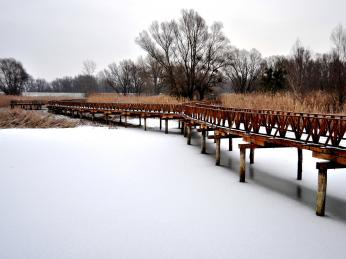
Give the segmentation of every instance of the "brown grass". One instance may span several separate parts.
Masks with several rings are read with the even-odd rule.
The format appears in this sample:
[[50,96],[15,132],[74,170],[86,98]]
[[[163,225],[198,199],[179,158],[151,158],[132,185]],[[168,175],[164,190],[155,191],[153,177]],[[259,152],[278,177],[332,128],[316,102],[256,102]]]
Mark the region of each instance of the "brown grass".
[[342,110],[335,105],[336,101],[336,97],[331,94],[324,92],[317,91],[315,92],[310,92],[307,96],[303,97],[301,101],[297,100],[292,94],[288,93],[277,93],[273,95],[265,93],[237,94],[227,94],[221,95],[219,99],[224,106],[231,107],[240,108],[263,109],[268,109],[286,111],[302,112],[313,113],[333,113],[346,114],[346,103]]
[[116,103],[114,102],[121,103],[144,103],[171,104],[176,104],[181,103],[186,101],[186,99],[182,98],[178,98],[170,96],[163,95],[155,96],[139,96],[131,95],[125,96],[120,94],[112,93],[99,93],[95,94],[92,94],[87,97],[87,102],[102,103]]
[[58,96],[60,97],[52,96],[36,96],[18,96],[4,95],[0,95],[0,107],[9,107],[10,105],[11,100],[39,100],[47,102],[53,100],[60,100],[73,99],[73,98],[66,96]]
[[62,118],[57,118],[50,114],[46,114],[41,112],[33,111],[27,111],[19,109],[9,109],[5,108],[0,110],[0,128],[68,128],[75,127],[79,124],[75,121]]

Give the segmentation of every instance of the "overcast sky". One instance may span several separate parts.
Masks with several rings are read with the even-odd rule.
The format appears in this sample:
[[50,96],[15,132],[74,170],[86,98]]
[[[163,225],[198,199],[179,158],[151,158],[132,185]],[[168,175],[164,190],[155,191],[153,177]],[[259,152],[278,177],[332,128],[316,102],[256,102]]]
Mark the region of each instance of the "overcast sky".
[[159,0],[11,0],[0,0],[0,58],[12,57],[21,61],[28,72],[36,78],[45,78],[51,81],[57,77],[78,75],[82,69],[83,60],[90,59],[96,62],[98,71],[104,68],[110,63],[127,58],[135,59],[145,53],[134,43],[135,39],[142,30],[147,29],[154,20],[163,21],[179,18],[181,9],[195,9],[210,24],[215,21],[221,21],[224,25],[224,32],[229,37],[231,44],[241,48],[256,48],[265,56],[281,54],[285,55],[289,54],[292,46],[298,38],[315,52],[327,52],[331,46],[329,37],[332,30],[339,22],[346,26],[346,0],[220,0],[173,0],[169,1]]

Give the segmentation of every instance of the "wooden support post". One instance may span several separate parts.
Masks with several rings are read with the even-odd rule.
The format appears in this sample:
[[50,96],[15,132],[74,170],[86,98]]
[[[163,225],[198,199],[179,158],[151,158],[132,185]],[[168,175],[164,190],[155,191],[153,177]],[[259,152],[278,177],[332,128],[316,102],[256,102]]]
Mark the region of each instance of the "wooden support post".
[[191,125],[188,125],[187,128],[187,144],[190,145],[191,145],[191,139],[192,133],[192,129]]
[[178,120],[178,129],[182,128],[181,127],[181,122],[182,121]]
[[146,132],[147,128],[147,119],[145,116],[144,121],[144,129]]
[[80,118],[81,120],[83,117],[82,112],[79,112]]
[[105,114],[105,119],[107,124],[109,124],[108,114]]
[[125,128],[127,128],[127,117],[129,116],[125,115]]
[[218,167],[220,164],[221,156],[220,152],[221,140],[220,138],[215,138],[216,142],[216,163],[215,163]]
[[165,119],[165,134],[168,134],[168,119]]
[[119,123],[122,123],[122,116],[120,115],[119,119]]
[[303,154],[302,149],[299,148],[297,149],[298,153],[298,159],[297,174],[297,180],[302,180],[302,168]]
[[94,123],[94,119],[95,115],[96,114],[92,113],[92,120]]
[[184,133],[185,124],[182,120],[181,125],[181,134],[185,134]]
[[186,123],[184,123],[184,137],[187,137],[188,131],[188,127]]
[[204,154],[206,153],[206,131],[204,130],[202,130],[201,135],[201,153]]
[[141,117],[142,116],[139,116],[139,124],[140,128],[142,124]]
[[324,216],[325,214],[325,205],[326,197],[327,177],[327,169],[322,167],[320,169],[319,167],[318,178],[318,185],[317,198],[316,211],[316,215],[320,216]]
[[160,116],[160,131],[162,128],[162,118]]
[[254,164],[254,148],[250,148],[250,155],[249,153],[250,164]]
[[246,155],[246,148],[244,147],[240,147],[240,182],[245,182],[245,174],[246,166],[245,162],[247,161],[245,161]]
[[233,147],[232,137],[229,137],[229,151],[232,151],[233,150],[232,145]]

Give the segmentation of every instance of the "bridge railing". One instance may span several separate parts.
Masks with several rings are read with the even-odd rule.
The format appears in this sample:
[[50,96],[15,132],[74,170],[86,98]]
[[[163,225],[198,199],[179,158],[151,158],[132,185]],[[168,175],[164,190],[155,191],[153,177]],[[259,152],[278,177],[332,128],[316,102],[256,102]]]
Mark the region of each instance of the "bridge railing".
[[53,101],[49,103],[49,107],[57,107],[87,110],[92,112],[103,111],[121,111],[151,113],[168,114],[166,113],[180,114],[190,119],[204,122],[210,126],[242,131],[250,133],[295,140],[301,142],[344,148],[346,128],[346,115],[302,113],[270,110],[264,110],[233,108],[221,107],[223,106],[195,102],[180,104],[151,104],[129,103],[94,103],[70,101]]

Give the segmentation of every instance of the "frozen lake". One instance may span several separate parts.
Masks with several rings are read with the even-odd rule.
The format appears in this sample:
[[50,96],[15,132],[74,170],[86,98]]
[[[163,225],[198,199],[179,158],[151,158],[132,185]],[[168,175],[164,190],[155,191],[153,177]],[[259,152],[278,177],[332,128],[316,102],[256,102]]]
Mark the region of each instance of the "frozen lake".
[[[317,181],[316,159],[312,159],[310,152],[304,151],[303,182],[296,181],[296,149],[275,149],[255,150],[255,164],[250,166],[247,158],[247,183],[239,183],[239,150],[235,148],[233,152],[227,151],[228,141],[222,141],[222,158],[220,167],[215,167],[214,142],[208,139],[207,155],[200,154],[199,139],[195,132],[191,147],[186,144],[186,139],[178,134],[178,129],[172,128],[169,135],[157,131],[157,122],[149,120],[148,125],[153,127],[146,132],[142,129],[132,128],[82,127],[73,129],[13,129],[0,131],[1,164],[0,169],[0,258],[313,258],[346,258],[346,170],[330,170],[328,174],[326,217],[315,217],[315,197]],[[240,142],[234,141],[234,148]]]

